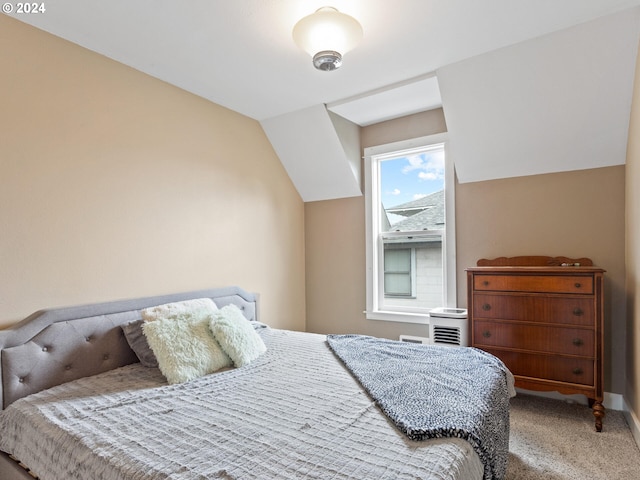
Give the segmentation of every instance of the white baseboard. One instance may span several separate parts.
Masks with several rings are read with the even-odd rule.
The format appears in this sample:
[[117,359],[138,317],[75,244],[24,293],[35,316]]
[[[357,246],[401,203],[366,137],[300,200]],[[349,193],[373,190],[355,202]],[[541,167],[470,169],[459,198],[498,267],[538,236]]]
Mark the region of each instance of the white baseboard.
[[631,431],[633,438],[640,449],[640,420],[634,411],[630,410],[627,404],[623,400],[624,406],[623,413],[626,419]]
[[604,397],[603,404],[607,410],[608,409],[620,411],[624,411],[626,406],[624,398],[621,394],[617,394],[608,392],[604,392]]

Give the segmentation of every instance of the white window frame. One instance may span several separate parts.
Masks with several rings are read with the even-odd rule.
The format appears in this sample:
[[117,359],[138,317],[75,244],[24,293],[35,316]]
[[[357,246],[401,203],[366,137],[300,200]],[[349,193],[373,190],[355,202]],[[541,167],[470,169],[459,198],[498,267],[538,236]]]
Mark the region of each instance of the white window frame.
[[384,287],[380,288],[380,279],[385,280],[380,272],[383,247],[379,246],[379,226],[380,216],[378,210],[374,205],[380,205],[377,176],[379,171],[376,164],[386,158],[400,157],[436,144],[443,144],[445,152],[445,230],[443,234],[443,267],[444,307],[457,307],[455,212],[455,176],[453,163],[448,150],[447,134],[436,134],[398,142],[365,148],[364,152],[365,180],[366,250],[366,318],[372,320],[395,321],[409,323],[429,324],[429,314],[423,309],[412,309],[404,307],[383,307]]

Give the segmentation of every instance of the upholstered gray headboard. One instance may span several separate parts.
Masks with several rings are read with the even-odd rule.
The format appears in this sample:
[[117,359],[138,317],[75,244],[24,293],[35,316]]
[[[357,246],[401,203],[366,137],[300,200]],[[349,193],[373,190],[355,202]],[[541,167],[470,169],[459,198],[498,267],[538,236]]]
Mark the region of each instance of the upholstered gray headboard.
[[212,298],[218,307],[230,304],[236,304],[249,320],[258,320],[258,296],[237,287],[220,288],[102,303],[44,310],[38,311],[6,330],[0,330],[0,394],[2,409],[19,398],[62,383],[103,372],[139,361],[126,341],[120,325],[140,319],[140,310],[161,304],[199,298]]

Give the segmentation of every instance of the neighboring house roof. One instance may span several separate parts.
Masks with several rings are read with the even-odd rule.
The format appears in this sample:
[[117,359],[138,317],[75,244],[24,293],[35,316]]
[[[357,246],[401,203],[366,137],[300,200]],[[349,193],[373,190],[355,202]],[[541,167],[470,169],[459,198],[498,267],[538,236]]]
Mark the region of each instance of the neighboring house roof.
[[412,231],[442,229],[445,225],[444,204],[444,190],[440,190],[419,199],[386,209],[387,214],[391,213],[407,217],[407,218],[391,226],[388,231]]

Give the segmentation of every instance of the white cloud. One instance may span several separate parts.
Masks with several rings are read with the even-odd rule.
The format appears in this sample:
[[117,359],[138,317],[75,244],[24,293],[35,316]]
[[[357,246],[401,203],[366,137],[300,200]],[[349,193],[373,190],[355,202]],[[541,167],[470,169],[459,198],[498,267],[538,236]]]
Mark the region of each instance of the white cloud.
[[419,180],[435,180],[444,178],[444,151],[440,150],[406,157],[408,164],[403,167],[402,172],[403,174],[407,174],[411,172],[418,171],[418,176]]
[[402,168],[402,173],[408,173],[414,170],[423,168],[424,162],[424,154],[416,155],[405,157],[409,164]]
[[427,172],[423,171],[418,173],[418,178],[421,180],[435,180],[443,177],[437,172]]

